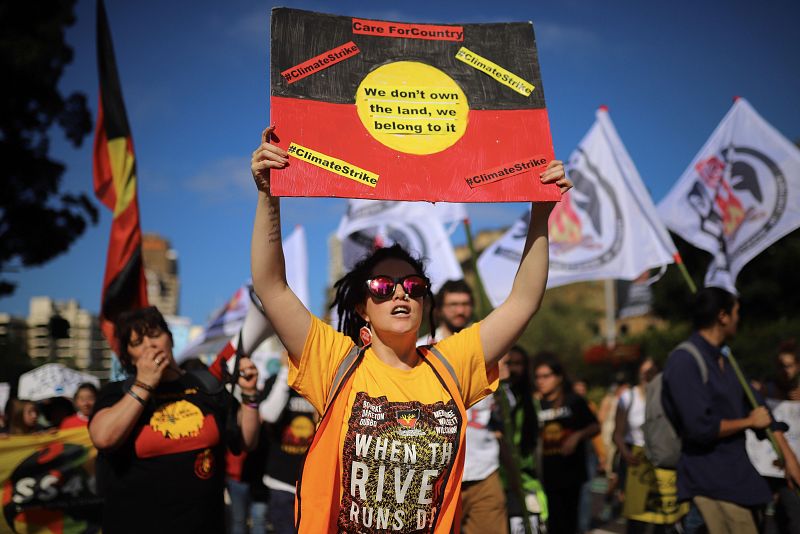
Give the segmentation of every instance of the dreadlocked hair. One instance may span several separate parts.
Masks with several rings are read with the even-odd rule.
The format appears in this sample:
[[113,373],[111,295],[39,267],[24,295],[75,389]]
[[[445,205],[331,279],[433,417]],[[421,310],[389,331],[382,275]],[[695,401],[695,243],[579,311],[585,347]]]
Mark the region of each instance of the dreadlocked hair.
[[[399,244],[395,244],[389,247],[378,248],[358,262],[353,269],[334,284],[335,296],[330,308],[335,309],[338,316],[338,330],[352,338],[357,345],[362,344],[360,336],[360,329],[367,325],[366,321],[360,316],[356,310],[357,305],[363,303],[368,295],[366,280],[370,277],[375,266],[386,259],[399,259],[411,265],[418,275],[426,277],[423,261],[413,256]],[[432,336],[434,331],[433,312],[435,305],[435,298],[429,287],[425,299],[427,300],[429,325]]]

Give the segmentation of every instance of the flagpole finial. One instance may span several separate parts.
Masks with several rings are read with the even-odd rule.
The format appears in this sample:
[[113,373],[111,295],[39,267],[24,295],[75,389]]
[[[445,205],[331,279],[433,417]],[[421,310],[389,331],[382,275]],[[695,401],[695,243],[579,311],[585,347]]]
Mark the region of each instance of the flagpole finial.
[[601,111],[608,112],[609,110],[608,106],[604,104],[601,104],[598,109]]
[[738,101],[741,97],[738,95],[734,95],[733,97],[733,101],[734,103]]

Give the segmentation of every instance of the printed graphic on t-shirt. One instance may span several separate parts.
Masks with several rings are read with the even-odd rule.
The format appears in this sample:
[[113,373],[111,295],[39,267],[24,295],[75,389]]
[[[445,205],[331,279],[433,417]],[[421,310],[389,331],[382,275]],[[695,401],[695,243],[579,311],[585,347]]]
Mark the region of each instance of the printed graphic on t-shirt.
[[543,423],[542,430],[542,452],[544,456],[560,455],[562,446],[565,440],[573,433],[572,429],[564,427],[560,421],[570,418],[572,415],[572,410],[567,406],[543,410],[539,414],[540,421]]
[[408,533],[432,532],[437,513],[441,506],[447,477],[457,452],[461,419],[454,401],[424,404],[417,401],[389,402],[385,396],[373,398],[362,392],[357,392],[353,405],[344,444],[343,457],[343,493],[338,523],[340,531],[363,533],[385,531]]
[[[212,414],[204,414],[199,406],[190,401],[191,397],[164,403],[158,406],[148,421],[142,428],[135,441],[135,448],[137,456],[141,458],[147,458],[213,447],[219,442],[219,433],[215,419]],[[189,393],[194,390],[188,390],[184,393]]]
[[284,429],[281,438],[281,450],[288,454],[297,455],[304,454],[308,448],[314,435],[315,429],[313,420],[307,415],[295,415],[289,423]]
[[211,449],[206,449],[197,454],[195,461],[195,475],[201,479],[206,480],[212,477],[214,473],[214,457]]
[[164,405],[155,411],[150,420],[150,426],[155,430],[161,433],[165,438],[172,439],[196,436],[203,425],[203,415],[199,407],[191,403],[183,400]]

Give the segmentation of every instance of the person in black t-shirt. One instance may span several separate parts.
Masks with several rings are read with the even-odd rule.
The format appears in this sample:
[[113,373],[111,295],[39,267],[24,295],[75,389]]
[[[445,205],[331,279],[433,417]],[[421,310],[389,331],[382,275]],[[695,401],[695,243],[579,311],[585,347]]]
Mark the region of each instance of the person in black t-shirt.
[[279,373],[266,381],[264,387],[265,400],[261,403],[259,411],[266,425],[269,444],[269,449],[266,459],[264,483],[270,490],[269,518],[276,534],[287,534],[295,532],[294,517],[295,485],[299,476],[305,454],[313,439],[316,425],[317,416],[315,408],[304,398],[288,386],[288,367],[285,362]]
[[540,428],[542,463],[542,480],[548,501],[548,533],[553,534],[574,534],[577,528],[578,510],[581,486],[587,480],[586,461],[586,442],[599,433],[599,424],[584,399],[574,393],[560,362],[553,354],[541,353],[537,356],[534,366],[534,374],[537,390],[540,397],[538,417]]
[[132,533],[171,533],[224,532],[224,451],[229,417],[238,417],[240,425],[235,445],[252,449],[257,442],[259,424],[255,394],[258,371],[249,359],[241,358],[239,384],[245,406],[237,411],[230,410],[233,398],[209,373],[202,371],[184,372],[175,363],[172,352],[172,337],[161,313],[153,306],[121,315],[115,327],[120,359],[132,378],[123,382],[110,383],[101,390],[89,426],[90,437],[99,451],[97,462],[97,479],[99,492],[105,499],[102,528],[105,534]]

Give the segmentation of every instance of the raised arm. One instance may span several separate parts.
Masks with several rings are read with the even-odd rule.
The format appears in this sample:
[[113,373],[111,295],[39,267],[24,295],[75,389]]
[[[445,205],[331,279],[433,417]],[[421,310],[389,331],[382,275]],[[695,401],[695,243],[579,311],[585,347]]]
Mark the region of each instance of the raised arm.
[[[488,315],[480,324],[482,346],[487,367],[494,365],[516,342],[533,316],[539,309],[545,290],[549,265],[548,219],[555,203],[532,203],[529,227],[520,265],[507,300]],[[540,178],[543,183],[556,183],[564,194],[573,186],[564,173],[563,162],[554,159]]]
[[269,188],[269,178],[271,169],[282,169],[288,165],[288,153],[268,141],[273,137],[274,125],[262,132],[262,142],[252,155],[251,170],[259,192],[251,246],[251,266],[253,286],[263,305],[266,315],[295,364],[299,364],[299,360],[311,323],[309,312],[288,285],[286,278],[285,261],[282,247],[279,198],[271,196]]

